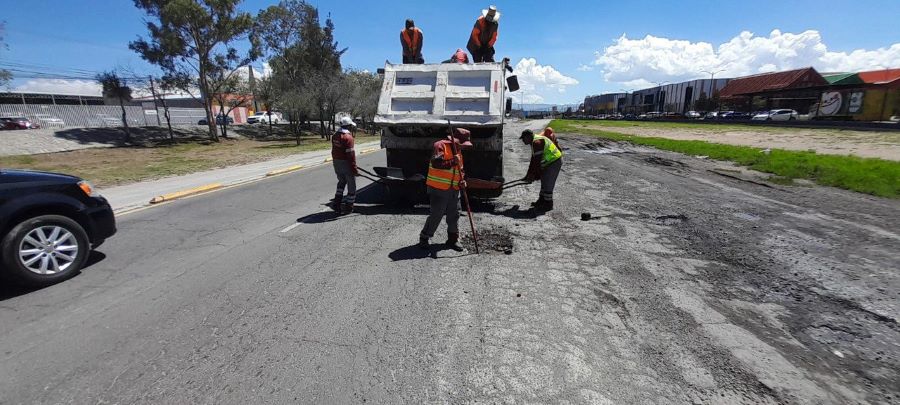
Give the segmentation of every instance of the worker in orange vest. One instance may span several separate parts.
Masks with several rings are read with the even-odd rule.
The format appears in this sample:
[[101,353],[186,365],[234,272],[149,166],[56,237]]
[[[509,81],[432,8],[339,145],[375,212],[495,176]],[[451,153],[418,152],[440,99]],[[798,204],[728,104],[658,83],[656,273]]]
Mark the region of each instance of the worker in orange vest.
[[501,14],[493,4],[488,9],[482,10],[482,15],[476,21],[470,35],[467,48],[472,55],[474,63],[485,62],[494,62],[494,45],[498,36],[498,22]]
[[455,128],[452,134],[441,140],[436,141],[433,145],[433,153],[429,166],[426,183],[430,204],[430,213],[420,234],[419,247],[423,249],[429,249],[429,239],[433,236],[441,221],[442,217],[446,216],[448,236],[446,246],[456,251],[464,250],[458,243],[459,237],[458,225],[459,215],[458,205],[460,187],[466,187],[465,181],[462,177],[463,159],[460,149],[472,146],[469,130],[459,128]]
[[404,64],[424,64],[424,59],[422,55],[423,37],[422,31],[417,27],[412,19],[406,19],[406,28],[400,32],[400,40],[403,50],[402,59]]

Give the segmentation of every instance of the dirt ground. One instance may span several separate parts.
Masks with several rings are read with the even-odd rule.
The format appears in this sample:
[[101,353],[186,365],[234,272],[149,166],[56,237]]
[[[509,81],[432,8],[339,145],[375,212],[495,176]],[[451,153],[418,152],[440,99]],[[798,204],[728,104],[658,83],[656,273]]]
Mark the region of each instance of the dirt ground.
[[760,131],[749,127],[746,131],[724,130],[712,128],[708,129],[688,128],[649,128],[640,126],[630,127],[609,127],[598,125],[589,128],[645,137],[658,137],[681,140],[699,140],[717,143],[734,145],[804,151],[811,150],[821,154],[850,155],[900,161],[900,131],[885,132],[873,131],[858,131],[823,129],[791,128],[766,128]]
[[[162,132],[141,138],[138,145],[117,147],[114,143],[102,144],[109,147],[91,147],[60,152],[9,156],[0,156],[0,167],[48,171],[75,175],[89,180],[101,188],[225,167],[252,163],[274,159],[294,154],[330,148],[330,141],[313,134],[304,134],[299,146],[294,138],[284,133],[271,137],[250,138],[246,128],[236,138],[234,131],[229,139],[221,138],[220,142],[211,142],[195,128],[181,133],[174,143],[170,143]],[[379,139],[357,132],[357,143]],[[95,137],[106,132],[93,131]]]

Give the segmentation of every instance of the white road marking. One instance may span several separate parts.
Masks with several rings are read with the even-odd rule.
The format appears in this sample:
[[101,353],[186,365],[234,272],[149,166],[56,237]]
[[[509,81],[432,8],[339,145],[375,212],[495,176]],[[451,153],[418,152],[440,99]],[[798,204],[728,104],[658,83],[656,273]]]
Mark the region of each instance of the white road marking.
[[303,224],[298,222],[298,223],[293,224],[281,230],[280,233],[285,233],[290,231]]

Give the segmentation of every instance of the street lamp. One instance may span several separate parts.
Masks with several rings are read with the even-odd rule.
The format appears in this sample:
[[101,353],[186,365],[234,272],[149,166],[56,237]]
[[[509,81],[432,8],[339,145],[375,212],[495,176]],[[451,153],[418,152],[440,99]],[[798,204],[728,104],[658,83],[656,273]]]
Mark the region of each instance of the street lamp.
[[656,95],[658,106],[661,110],[665,109],[663,100],[660,100],[661,87],[664,85],[670,83],[667,81],[663,81],[661,82],[652,82],[656,84],[657,84],[657,95]]
[[624,95],[623,110],[618,112],[623,113],[624,113],[627,105],[629,102],[629,94],[631,91],[627,89],[621,88],[620,87],[619,91],[624,92],[625,96]]
[[[717,89],[716,88],[716,83],[714,78],[717,73],[721,73],[727,69],[723,68],[721,69],[708,71],[706,70],[701,70],[702,73],[706,73],[710,74],[711,78],[711,92],[709,98],[712,99]],[[716,108],[718,111],[719,107],[718,101],[716,101]]]

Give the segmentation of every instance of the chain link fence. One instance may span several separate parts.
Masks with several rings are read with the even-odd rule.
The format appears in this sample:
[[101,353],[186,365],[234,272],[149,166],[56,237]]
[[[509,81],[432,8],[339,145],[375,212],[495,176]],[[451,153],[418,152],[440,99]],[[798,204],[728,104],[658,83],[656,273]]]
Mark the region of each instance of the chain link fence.
[[[79,128],[102,127],[122,127],[121,110],[120,106],[98,105],[57,105],[35,104],[0,104],[0,118],[11,117],[24,117],[44,128]],[[130,126],[149,126],[166,125],[163,108],[155,108],[150,102],[150,106],[125,106],[126,120]],[[196,125],[200,119],[206,119],[204,109],[200,108],[168,108],[172,125]]]

